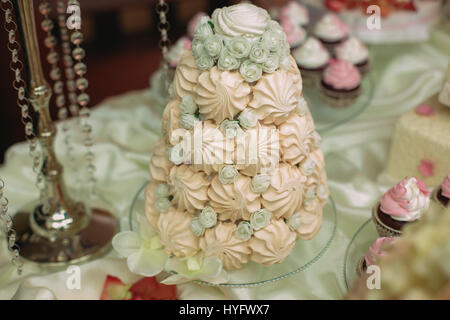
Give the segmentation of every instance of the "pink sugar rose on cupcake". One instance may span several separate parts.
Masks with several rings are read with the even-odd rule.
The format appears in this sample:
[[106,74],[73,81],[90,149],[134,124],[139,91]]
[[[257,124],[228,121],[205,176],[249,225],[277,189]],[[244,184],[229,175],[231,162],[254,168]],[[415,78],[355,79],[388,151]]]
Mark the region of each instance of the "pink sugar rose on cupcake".
[[345,60],[335,59],[331,59],[329,65],[325,70],[322,76],[321,86],[321,90],[324,97],[331,105],[338,107],[344,107],[352,103],[361,93],[361,77],[357,68],[351,63]]
[[428,209],[430,201],[430,193],[426,187],[425,183],[415,177],[409,178],[407,177],[401,181],[386,192],[382,197],[379,203],[374,207],[373,214],[373,219],[376,225],[378,233],[382,236],[400,236],[403,228],[406,224],[414,222],[421,218],[422,214]]

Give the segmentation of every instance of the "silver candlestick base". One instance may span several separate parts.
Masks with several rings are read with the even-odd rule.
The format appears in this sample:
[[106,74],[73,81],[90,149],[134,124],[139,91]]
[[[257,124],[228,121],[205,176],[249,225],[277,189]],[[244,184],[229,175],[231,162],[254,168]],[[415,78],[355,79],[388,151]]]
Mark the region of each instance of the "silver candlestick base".
[[57,224],[71,223],[70,218],[68,219],[65,211],[61,210],[52,214],[55,219],[45,220],[39,220],[42,215],[42,205],[37,206],[33,211],[25,210],[16,214],[13,220],[16,231],[17,240],[16,243],[20,249],[20,255],[29,262],[40,264],[43,267],[54,269],[59,269],[64,268],[71,264],[76,264],[88,261],[96,258],[108,252],[111,248],[111,240],[118,230],[118,221],[113,215],[106,211],[99,209],[87,210],[80,202],[76,206],[82,216],[89,216],[84,227],[66,237],[59,235],[53,238],[49,238],[40,233],[42,226],[38,226],[37,223],[42,222],[46,223],[50,221]]

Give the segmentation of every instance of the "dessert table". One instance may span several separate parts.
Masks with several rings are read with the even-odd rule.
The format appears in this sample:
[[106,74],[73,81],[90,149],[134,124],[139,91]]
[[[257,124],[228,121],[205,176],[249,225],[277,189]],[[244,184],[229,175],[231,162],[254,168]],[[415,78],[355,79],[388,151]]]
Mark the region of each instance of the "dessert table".
[[[178,298],[183,299],[340,299],[346,292],[343,273],[345,251],[352,236],[370,216],[371,208],[384,190],[394,182],[382,172],[387,160],[390,140],[395,121],[400,114],[416,106],[426,98],[439,91],[450,54],[449,24],[437,26],[432,32],[430,40],[425,43],[369,47],[374,63],[372,74],[375,83],[374,96],[368,108],[357,118],[323,134],[322,149],[325,154],[329,186],[338,212],[338,227],[336,236],[331,246],[324,256],[308,269],[287,279],[252,288],[221,288],[192,284],[178,285]],[[161,117],[159,111],[151,108],[152,98],[147,89],[108,99],[94,109],[91,119],[94,130],[98,198],[94,201],[108,207],[121,219],[123,229],[128,227],[128,214],[132,200],[139,189],[149,178],[148,167],[151,151],[160,134]],[[68,289],[67,282],[70,275],[66,270],[50,273],[30,264],[25,264],[23,274],[18,276],[9,261],[10,257],[5,244],[0,249],[0,299],[98,299],[107,275],[116,276],[126,283],[136,282],[139,277],[129,272],[125,262],[113,250],[103,258],[81,265],[81,289]],[[4,163],[0,168],[0,176],[6,181],[6,195],[9,199],[11,214],[38,198],[27,145],[19,142],[8,150]],[[81,180],[74,170],[70,170],[70,161],[64,151],[64,144],[60,136],[55,143],[61,162],[66,165],[65,177],[70,190],[82,190]],[[74,154],[75,167],[82,164],[84,151],[81,134],[74,119],[73,124]]]

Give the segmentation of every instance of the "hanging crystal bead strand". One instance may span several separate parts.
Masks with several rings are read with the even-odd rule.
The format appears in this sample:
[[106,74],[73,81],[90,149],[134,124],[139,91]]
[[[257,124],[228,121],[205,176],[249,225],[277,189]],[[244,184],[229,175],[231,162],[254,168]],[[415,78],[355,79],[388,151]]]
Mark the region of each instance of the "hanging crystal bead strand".
[[168,36],[168,32],[170,28],[170,25],[167,19],[167,14],[169,10],[169,7],[165,0],[160,0],[156,6],[156,11],[159,17],[159,21],[157,26],[159,33],[160,31],[161,38],[159,42],[159,47],[161,48],[163,57],[163,70],[165,77],[165,83],[166,91],[168,91],[170,85],[169,76],[169,65],[167,57],[167,52],[168,54],[170,44],[170,40]]
[[1,8],[4,13],[5,21],[4,28],[8,34],[7,48],[10,52],[11,56],[11,60],[9,66],[15,77],[12,84],[14,89],[17,91],[17,100],[16,102],[21,112],[21,122],[23,123],[25,130],[25,136],[29,146],[29,154],[32,161],[32,169],[36,176],[36,185],[39,191],[41,203],[43,206],[42,211],[48,212],[50,205],[47,194],[45,181],[42,171],[41,173],[42,157],[42,153],[40,149],[39,142],[36,136],[32,119],[29,112],[30,108],[30,104],[25,94],[25,82],[22,76],[24,65],[18,56],[21,49],[20,43],[16,40],[18,31],[17,25],[13,19],[14,6],[11,0],[1,0]]
[[[75,83],[79,93],[77,97],[77,102],[80,107],[79,113],[82,131],[84,135],[84,143],[87,150],[85,158],[87,165],[88,181],[91,192],[95,194],[95,171],[96,169],[94,163],[95,157],[92,149],[93,145],[92,132],[92,127],[89,122],[90,112],[88,106],[90,98],[86,91],[88,87],[88,81],[84,76],[87,72],[86,64],[82,62],[85,57],[85,51],[81,46],[84,39],[82,32],[75,29],[71,34],[70,39],[74,47],[72,52],[72,56],[75,61],[74,71],[77,76]],[[74,5],[79,7],[80,5],[77,0],[69,0],[69,6]]]
[[[29,154],[32,161],[32,169],[36,176],[36,185],[39,191],[44,212],[49,210],[49,204],[44,177],[41,171],[42,155],[37,137],[36,138],[33,122],[29,112],[30,108],[30,104],[25,94],[25,82],[22,76],[24,67],[23,63],[20,59],[19,54],[21,47],[17,39],[18,28],[13,19],[13,12],[14,6],[11,0],[1,0],[1,8],[4,14],[5,21],[4,26],[8,36],[7,48],[11,55],[11,60],[9,66],[14,75],[14,79],[12,83],[13,87],[17,92],[17,98],[16,102],[21,112],[21,120],[25,129],[25,136],[29,146]],[[0,177],[0,217],[4,224],[4,231],[6,235],[8,249],[13,255],[11,260],[12,264],[16,266],[18,275],[22,274],[23,268],[23,262],[19,257],[19,249],[16,245],[16,234],[13,228],[13,223],[12,219],[8,214],[8,200],[4,195],[4,182]]]
[[[54,81],[53,90],[55,94],[55,101],[58,108],[58,118],[61,120],[66,120],[68,116],[68,111],[66,107],[66,101],[64,91],[64,84],[62,80],[62,76],[61,71],[58,64],[59,62],[59,54],[55,49],[57,45],[57,39],[52,33],[54,26],[53,21],[49,17],[51,10],[50,5],[48,1],[44,1],[40,3],[39,8],[40,13],[42,14],[44,18],[41,24],[41,27],[46,34],[46,37],[44,41],[45,46],[49,49],[49,53],[47,55],[47,62],[51,65],[50,78]],[[62,33],[60,37],[63,37]]]
[[[71,53],[72,53],[69,33],[67,28],[66,5],[64,1],[58,0],[57,3],[58,23],[60,31],[61,43],[63,58],[64,71],[66,82],[67,99],[69,104],[69,109],[65,108],[65,111],[59,116],[59,120],[64,120],[64,115],[67,119],[68,110],[72,116],[78,116],[79,108],[77,101],[75,78],[75,73],[73,69],[74,63]],[[81,181],[78,173],[79,171],[73,153],[74,149],[71,142],[71,137],[69,133],[70,127],[69,121],[65,121],[62,123],[62,127],[64,134],[64,138],[63,140],[67,159],[69,160],[70,170],[75,178],[77,187],[81,185]]]
[[78,116],[79,111],[79,107],[77,101],[76,87],[75,78],[76,76],[73,68],[74,62],[72,56],[72,52],[69,32],[66,23],[67,23],[66,10],[67,8],[65,2],[59,0],[57,3],[58,20],[58,24],[60,28],[60,32],[62,43],[63,62],[65,67],[66,87],[67,93],[68,91],[67,97],[70,104],[69,109],[70,113],[74,116]]
[[[60,58],[57,49],[58,39],[53,35],[54,25],[49,16],[52,9],[48,1],[42,1],[39,6],[39,10],[43,17],[43,21],[41,23],[41,27],[46,34],[44,42],[45,46],[50,50],[47,56],[47,61],[51,66],[50,77],[53,82],[53,91],[55,94],[55,100],[58,110],[57,114],[58,118],[61,122],[63,140],[65,148],[65,153],[71,167],[71,171],[77,179],[77,185],[81,184],[77,173],[78,169],[73,156],[73,148],[71,144],[71,138],[69,132],[70,126],[67,120],[69,113],[67,106],[67,101],[64,89],[63,75],[59,66],[59,62]],[[78,115],[78,110],[75,80],[75,74],[73,70],[73,61],[71,55],[71,47],[69,39],[69,35],[66,26],[65,7],[64,3],[58,3],[57,9],[58,15],[58,24],[60,28],[60,36],[62,41],[63,61],[65,69],[66,89],[68,93],[68,97],[70,102],[70,110],[73,115]]]
[[6,236],[7,240],[7,244],[8,250],[12,253],[11,263],[16,267],[18,275],[21,275],[23,270],[23,262],[19,256],[19,251],[16,245],[16,233],[13,227],[13,222],[11,217],[8,213],[8,199],[4,195],[4,189],[5,185],[3,180],[4,179],[0,178],[0,218],[4,224],[4,232]]

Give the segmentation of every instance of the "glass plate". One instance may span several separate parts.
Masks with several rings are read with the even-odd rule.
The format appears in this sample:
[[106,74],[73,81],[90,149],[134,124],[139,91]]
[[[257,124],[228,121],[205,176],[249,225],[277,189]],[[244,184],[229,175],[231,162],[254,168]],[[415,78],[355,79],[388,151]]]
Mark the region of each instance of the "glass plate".
[[361,84],[362,86],[362,91],[359,97],[351,104],[342,108],[337,108],[329,105],[322,97],[319,86],[311,87],[305,87],[303,90],[304,97],[307,102],[314,120],[317,131],[321,134],[336,128],[358,117],[362,112],[368,108],[372,100],[374,91],[374,80],[370,73],[368,76],[364,78]]
[[[214,284],[202,281],[194,281],[197,283],[208,286],[227,287],[249,287],[261,285],[284,279],[306,270],[316,262],[323,256],[330,246],[335,237],[337,226],[337,217],[335,205],[333,200],[330,195],[329,200],[323,211],[323,222],[322,227],[316,237],[308,241],[297,241],[291,255],[280,264],[267,267],[251,262],[247,264],[241,269],[228,272],[230,280],[227,284]],[[145,189],[148,183],[147,181],[138,191],[131,206],[129,216],[129,221],[131,230],[137,230],[138,215],[144,215]]]
[[346,249],[345,256],[344,264],[343,268],[344,278],[347,290],[350,289],[357,278],[358,277],[356,272],[358,264],[361,258],[366,254],[370,247],[379,236],[377,232],[376,228],[371,218],[364,222],[360,227],[355,233]]

